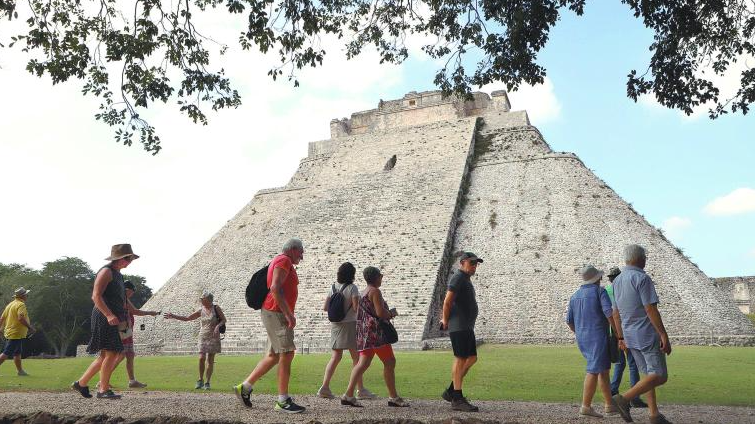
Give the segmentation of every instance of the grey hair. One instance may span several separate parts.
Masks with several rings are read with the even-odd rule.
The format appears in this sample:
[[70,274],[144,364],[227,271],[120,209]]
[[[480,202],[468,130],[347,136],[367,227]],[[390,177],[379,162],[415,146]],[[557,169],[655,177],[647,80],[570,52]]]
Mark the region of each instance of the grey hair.
[[303,244],[301,240],[297,238],[290,238],[283,246],[282,251],[284,252],[295,249],[303,251],[304,249]]
[[646,250],[642,246],[635,244],[629,244],[624,249],[624,258],[626,263],[633,263],[641,259],[646,259]]
[[206,298],[210,300],[211,303],[214,299],[214,295],[208,290],[203,290],[202,295],[201,293],[201,298]]

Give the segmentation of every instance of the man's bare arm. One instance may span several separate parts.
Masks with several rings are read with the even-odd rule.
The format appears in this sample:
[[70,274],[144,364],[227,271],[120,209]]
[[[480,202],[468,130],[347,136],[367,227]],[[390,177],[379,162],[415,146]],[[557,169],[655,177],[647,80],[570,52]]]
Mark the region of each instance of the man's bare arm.
[[645,309],[649,319],[650,319],[651,323],[659,335],[661,340],[661,350],[668,355],[672,354],[671,353],[671,344],[668,338],[668,336],[659,311],[658,312],[657,304],[653,303],[645,306]]

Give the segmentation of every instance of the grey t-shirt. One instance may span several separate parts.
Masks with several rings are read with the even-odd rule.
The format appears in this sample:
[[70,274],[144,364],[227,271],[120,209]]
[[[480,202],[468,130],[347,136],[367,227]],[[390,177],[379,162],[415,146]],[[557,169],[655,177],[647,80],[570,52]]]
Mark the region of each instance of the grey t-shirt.
[[640,268],[632,266],[626,266],[613,282],[614,300],[613,309],[618,309],[621,319],[621,324],[626,346],[633,349],[646,349],[658,340],[658,335],[647,314],[645,306],[659,302],[654,283],[650,277]]
[[[352,302],[352,298],[359,300],[359,290],[355,284],[351,283],[344,289],[342,293],[344,297],[344,307],[346,311],[346,314],[344,318],[341,322],[351,322],[356,321],[357,315],[357,311],[353,306]],[[344,285],[339,283],[334,284],[336,291],[340,291]],[[333,293],[333,286],[331,286],[331,290],[329,294],[329,298]]]
[[473,330],[478,314],[478,306],[476,300],[476,295],[474,287],[471,282],[469,275],[460,270],[456,270],[449,281],[448,290],[456,294],[454,302],[451,309],[448,325],[448,331],[452,332],[466,330]]

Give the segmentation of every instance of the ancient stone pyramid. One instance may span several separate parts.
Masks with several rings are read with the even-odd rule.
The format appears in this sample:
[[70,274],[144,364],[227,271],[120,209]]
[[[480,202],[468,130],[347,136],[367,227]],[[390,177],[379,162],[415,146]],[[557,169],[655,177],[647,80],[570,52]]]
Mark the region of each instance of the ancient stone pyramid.
[[[352,114],[351,118],[331,121],[331,139],[309,143],[309,152],[286,187],[262,190],[212,238],[158,291],[145,307],[189,314],[198,307],[198,296],[204,288],[212,290],[229,318],[223,351],[242,353],[264,349],[267,340],[257,312],[246,307],[243,294],[249,276],[273,257],[289,237],[299,237],[305,242],[305,258],[298,267],[301,282],[297,307],[297,345],[300,350],[327,349],[330,328],[322,306],[341,262],[350,261],[359,269],[372,264],[384,270],[384,298],[402,314],[394,321],[400,335],[399,348],[422,348],[442,336],[438,330],[438,317],[448,275],[455,263],[453,253],[459,250],[472,250],[486,260],[475,278],[481,313],[476,333],[487,342],[568,342],[573,339],[563,320],[567,301],[580,282],[576,271],[586,262],[604,268],[620,264],[623,245],[636,242],[649,248],[649,272],[656,281],[666,326],[676,342],[743,344],[752,342],[755,333],[750,322],[723,292],[714,288],[710,279],[581,162],[574,154],[552,152],[538,130],[530,125],[526,112],[511,112],[506,92],[476,93],[470,102],[443,98],[440,92],[410,93],[398,100],[381,101],[377,109]],[[137,349],[145,353],[193,353],[199,325],[146,318],[136,324]]]

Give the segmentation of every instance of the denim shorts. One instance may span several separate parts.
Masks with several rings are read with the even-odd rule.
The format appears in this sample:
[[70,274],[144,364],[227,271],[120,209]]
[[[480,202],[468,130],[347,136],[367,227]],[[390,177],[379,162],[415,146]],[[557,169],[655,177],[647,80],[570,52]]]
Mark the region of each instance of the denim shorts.
[[643,349],[629,349],[637,365],[639,372],[646,375],[653,374],[665,377],[668,375],[665,353],[660,350],[660,340],[656,340],[651,346]]
[[21,355],[23,350],[23,339],[6,339],[6,344],[4,349],[2,353],[11,358],[15,357],[17,355]]

